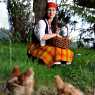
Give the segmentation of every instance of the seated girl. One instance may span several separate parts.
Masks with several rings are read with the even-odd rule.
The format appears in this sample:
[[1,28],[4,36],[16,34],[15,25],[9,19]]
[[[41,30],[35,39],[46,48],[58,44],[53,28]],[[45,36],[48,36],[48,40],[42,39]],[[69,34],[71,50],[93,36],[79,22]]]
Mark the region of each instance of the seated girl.
[[48,66],[52,66],[54,64],[61,64],[62,61],[65,61],[67,65],[68,64],[72,64],[71,63],[73,59],[73,53],[70,49],[66,48],[67,49],[60,48],[53,46],[48,45],[47,43],[49,39],[56,37],[62,38],[63,37],[58,34],[59,29],[54,30],[54,26],[56,25],[53,24],[55,15],[56,15],[56,11],[57,7],[56,3],[52,1],[49,1],[47,5],[47,13],[44,19],[40,20],[39,21],[36,28],[37,28],[37,32],[34,31],[35,37],[36,35],[35,41],[32,41],[32,42],[28,44],[28,54],[32,56],[36,57],[42,60],[43,60],[44,63]]

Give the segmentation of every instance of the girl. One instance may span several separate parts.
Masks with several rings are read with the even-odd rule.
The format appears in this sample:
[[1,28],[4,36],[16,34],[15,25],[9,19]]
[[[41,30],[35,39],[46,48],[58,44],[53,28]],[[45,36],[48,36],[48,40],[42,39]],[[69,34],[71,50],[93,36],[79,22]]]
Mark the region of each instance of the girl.
[[57,7],[56,3],[53,1],[49,1],[47,5],[47,13],[44,19],[40,20],[39,21],[36,28],[37,29],[36,32],[33,33],[36,35],[36,41],[32,41],[32,43],[28,44],[28,54],[38,58],[42,60],[43,60],[43,62],[49,66],[53,65],[54,64],[61,64],[62,61],[64,61],[67,63],[65,64],[70,64],[72,62],[73,56],[73,52],[69,49],[64,49],[52,46],[49,46],[47,43],[48,40],[54,37],[58,37],[62,38],[61,37],[58,33],[60,30],[59,28],[55,29],[56,28],[54,23],[53,25],[55,14],[56,16],[56,11]]

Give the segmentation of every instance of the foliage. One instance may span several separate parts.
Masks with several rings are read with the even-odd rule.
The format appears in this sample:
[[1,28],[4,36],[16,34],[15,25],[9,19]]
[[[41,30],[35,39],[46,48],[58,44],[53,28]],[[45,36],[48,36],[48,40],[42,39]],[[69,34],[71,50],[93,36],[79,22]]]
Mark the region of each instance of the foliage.
[[62,8],[62,10],[58,10],[58,19],[62,25],[60,26],[65,26],[66,24],[70,22],[70,14],[67,9],[66,11],[65,9],[65,12]]
[[12,36],[13,35],[9,32],[10,31],[4,28],[0,28],[0,40],[3,40],[1,41],[6,40],[11,40]]
[[[90,39],[93,32],[95,36],[94,30],[95,16],[95,9],[83,7],[76,4],[71,4],[63,3],[65,4],[61,4],[61,8],[60,9],[64,11],[63,16],[63,17],[61,16],[63,18],[63,22],[64,22],[64,18],[66,16],[64,16],[65,12],[70,15],[67,17],[71,18],[72,15],[72,17],[76,16],[80,16],[78,17],[82,18],[82,22],[80,23],[84,22],[88,22],[89,25],[90,23],[90,25],[87,29],[83,29],[82,27],[78,29],[76,31],[78,30],[79,32],[79,37],[78,37],[80,41],[77,43],[82,46],[84,45],[82,44],[80,44],[82,39],[83,41],[85,37],[88,38],[86,37],[90,37]],[[70,25],[74,28],[71,29],[75,29],[76,25],[78,22],[76,20],[72,21],[68,20]],[[94,44],[94,39],[93,42]],[[72,30],[71,31],[72,33]]]
[[74,2],[75,3],[81,6],[91,8],[95,8],[95,0],[73,0]]
[[64,10],[68,12],[72,15],[74,16],[76,14],[84,19],[89,22],[94,23],[95,23],[95,15],[94,17],[95,13],[95,9],[87,8],[79,6],[75,4],[74,5],[66,4],[62,4],[61,6]]
[[31,12],[30,7],[31,9],[31,0],[8,0],[8,5],[7,3],[8,7],[7,6],[9,14],[10,15],[10,19],[9,19],[12,25],[13,29],[14,30],[10,30],[13,32],[14,39],[18,34],[20,35],[20,39],[18,40],[22,41],[26,41],[26,38],[27,34],[31,29],[30,12],[31,14],[30,10]]
[[0,28],[0,32],[8,32],[8,30],[4,28]]

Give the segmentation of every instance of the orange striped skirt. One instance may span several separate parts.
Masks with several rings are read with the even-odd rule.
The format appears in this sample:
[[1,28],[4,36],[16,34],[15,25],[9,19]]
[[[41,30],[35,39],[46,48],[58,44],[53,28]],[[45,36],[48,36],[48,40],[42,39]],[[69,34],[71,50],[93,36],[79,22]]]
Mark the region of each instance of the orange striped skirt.
[[73,58],[73,54],[74,55],[72,51],[69,49],[64,49],[56,47],[45,45],[47,46],[42,46],[42,47],[38,44],[33,43],[29,43],[27,47],[27,51],[29,55],[30,53],[30,55],[38,58],[42,60],[43,60],[44,63],[48,65],[55,63],[53,62],[65,61],[72,62]]

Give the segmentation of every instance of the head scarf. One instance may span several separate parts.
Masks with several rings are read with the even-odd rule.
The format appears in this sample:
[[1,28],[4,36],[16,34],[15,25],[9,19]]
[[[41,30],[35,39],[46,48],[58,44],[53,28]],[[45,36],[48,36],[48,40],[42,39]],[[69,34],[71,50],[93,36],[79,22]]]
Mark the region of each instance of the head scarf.
[[55,1],[56,0],[48,0],[48,8],[53,8],[57,9],[57,5]]

